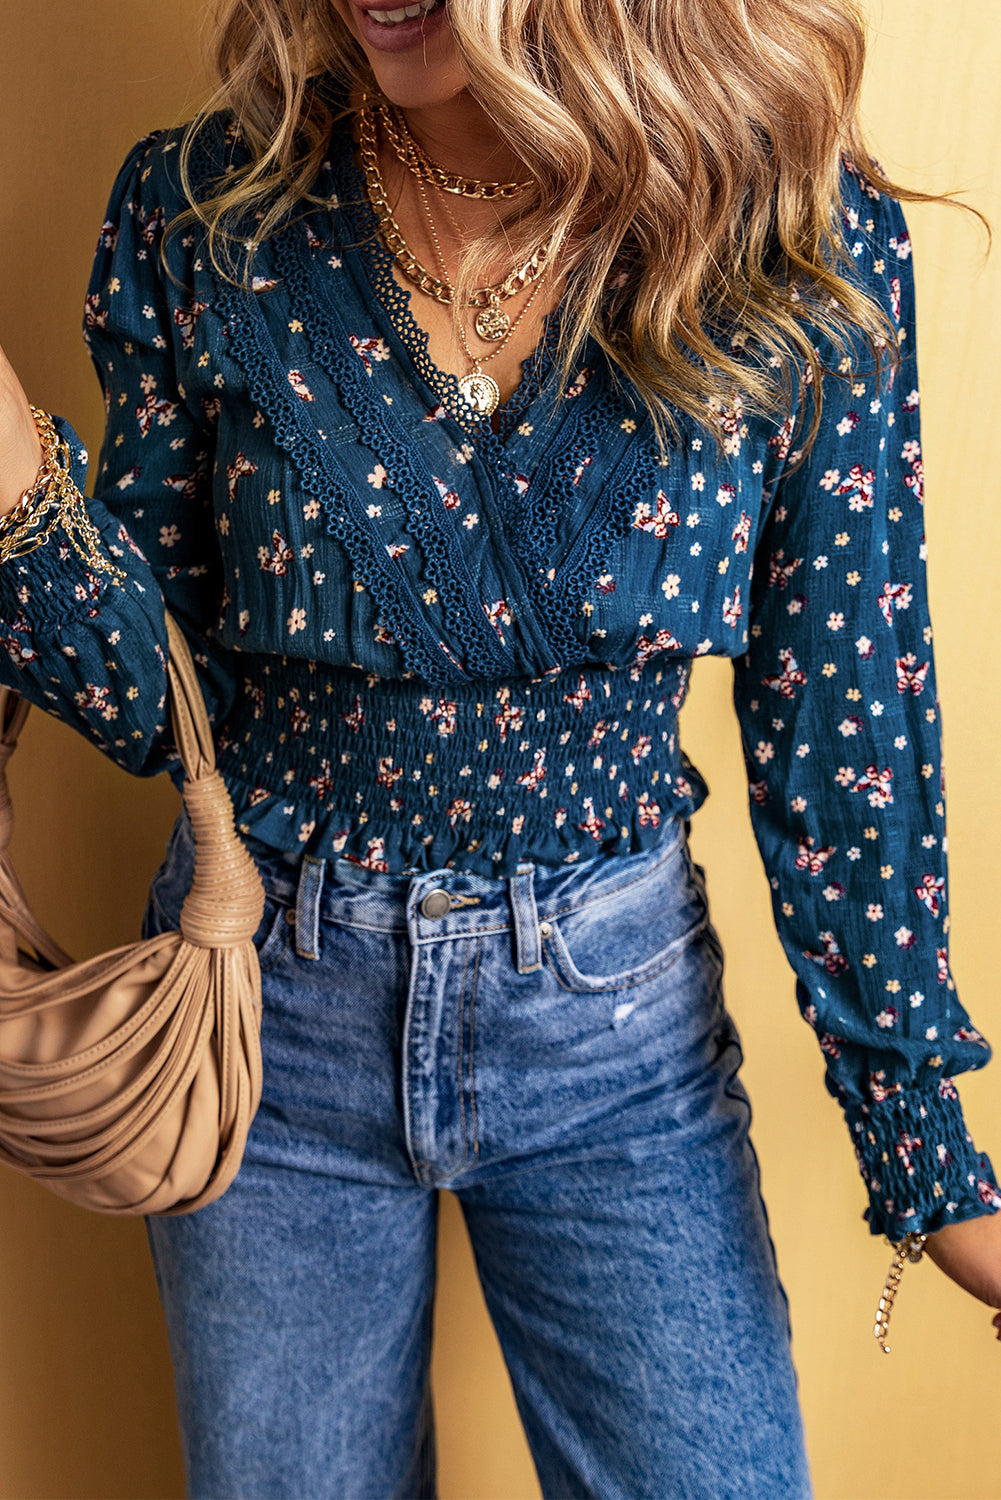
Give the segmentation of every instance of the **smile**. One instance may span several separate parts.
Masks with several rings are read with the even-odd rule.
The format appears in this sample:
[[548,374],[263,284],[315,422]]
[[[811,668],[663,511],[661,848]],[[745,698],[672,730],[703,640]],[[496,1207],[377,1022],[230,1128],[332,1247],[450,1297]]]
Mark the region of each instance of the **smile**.
[[443,0],[421,0],[421,2],[390,10],[366,9],[366,15],[373,21],[382,26],[391,27],[399,25],[407,21],[422,17],[443,4]]

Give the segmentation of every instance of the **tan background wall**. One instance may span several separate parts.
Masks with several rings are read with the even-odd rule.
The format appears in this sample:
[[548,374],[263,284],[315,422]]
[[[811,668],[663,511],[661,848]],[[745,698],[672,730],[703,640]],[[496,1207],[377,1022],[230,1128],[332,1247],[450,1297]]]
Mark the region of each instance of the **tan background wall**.
[[[906,1272],[888,1361],[874,1343],[869,1324],[890,1253],[860,1221],[864,1198],[841,1117],[822,1087],[820,1052],[795,1010],[792,979],[771,926],[765,883],[748,827],[727,668],[704,661],[685,718],[686,746],[714,790],[694,830],[728,956],[728,1000],[742,1028],[766,1198],[794,1317],[796,1353],[819,1500],[998,1500],[997,1424],[1001,1403],[1001,1352],[992,1338],[988,1314],[926,1264]],[[199,98],[198,0],[5,0],[1,60],[0,334],[35,401],[70,415],[95,449],[102,421],[98,393],[76,330],[94,242],[114,172],[131,143],[150,128],[180,120]],[[996,981],[1001,878],[994,840],[1001,839],[1001,688],[990,638],[1001,554],[996,438],[1001,426],[1001,384],[993,361],[1001,312],[1001,252],[985,270],[976,225],[955,211],[911,209],[920,302],[931,587],[947,752],[955,975],[975,1023],[1001,1047],[1001,988]],[[75,1211],[8,1173],[0,1181],[0,1497],[180,1497],[181,1483],[167,1352],[141,1225],[112,1223]],[[12,775],[19,820],[16,850],[29,893],[65,945],[79,957],[136,935],[146,882],[159,860],[175,806],[170,786],[130,781],[65,728],[34,714]],[[865,104],[874,140],[887,167],[917,187],[962,189],[1001,227],[1001,0],[871,0],[874,48]],[[443,1500],[526,1500],[539,1494],[454,1202],[446,1197],[435,1362]],[[1001,1061],[962,1085],[973,1135],[1001,1167]]]

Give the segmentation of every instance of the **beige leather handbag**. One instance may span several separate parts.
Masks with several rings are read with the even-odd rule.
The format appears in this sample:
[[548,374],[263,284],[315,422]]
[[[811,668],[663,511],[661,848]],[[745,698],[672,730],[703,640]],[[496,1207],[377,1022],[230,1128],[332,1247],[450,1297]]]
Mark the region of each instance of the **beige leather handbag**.
[[263,914],[264,892],[256,866],[235,831],[232,804],[215,763],[215,751],[204,702],[184,636],[169,616],[169,688],[175,736],[185,774],[183,794],[197,843],[194,880],[181,912],[180,929],[73,964],[34,919],[10,860],[11,809],[5,769],[29,706],[15,693],[0,687],[0,1160],[81,1206],[111,1214],[182,1214],[202,1207],[221,1195],[235,1178],[261,1091],[261,974],[253,938]]

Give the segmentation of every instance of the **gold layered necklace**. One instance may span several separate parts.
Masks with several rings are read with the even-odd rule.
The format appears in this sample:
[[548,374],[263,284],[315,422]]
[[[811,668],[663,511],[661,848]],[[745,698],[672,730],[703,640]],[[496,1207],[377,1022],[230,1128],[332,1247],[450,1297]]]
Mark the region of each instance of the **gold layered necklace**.
[[[393,114],[382,102],[365,99],[358,115],[359,156],[365,177],[368,196],[378,221],[380,237],[404,274],[425,294],[448,306],[454,302],[454,291],[446,269],[426,190],[427,183],[460,196],[485,198],[512,197],[529,184],[514,182],[499,183],[466,178],[450,173],[427,158],[410,133],[402,116]],[[501,282],[472,291],[467,305],[478,308],[474,324],[478,337],[497,346],[490,354],[474,355],[460,323],[458,332],[471,369],[456,382],[466,407],[478,415],[491,415],[501,401],[498,384],[481,366],[501,353],[537,296],[545,277],[550,244],[548,240],[521,266],[512,270]],[[436,276],[421,263],[409,245],[391,209],[378,161],[378,126],[403,164],[415,178],[440,274]],[[533,291],[513,321],[501,304],[533,283]],[[452,214],[447,214],[461,241],[462,233]]]
[[401,112],[394,106],[380,109],[380,122],[388,142],[399,160],[412,171],[416,159],[418,173],[425,180],[444,192],[479,199],[511,198],[518,195],[532,185],[531,180],[500,182],[466,178],[451,172],[429,159],[414,139]]
[[[498,306],[491,305],[478,313],[475,325],[482,338],[497,341],[497,347],[488,355],[477,357],[470,348],[465,331],[460,322],[458,330],[464,353],[472,366],[468,373],[458,380],[458,387],[466,403],[480,415],[490,415],[496,410],[500,400],[500,391],[497,383],[490,374],[483,371],[482,366],[500,354],[530,308],[542,286],[545,276],[544,271],[539,274],[532,291],[513,322]],[[424,183],[418,179],[418,187],[429,231],[442,277],[451,290]],[[482,331],[481,320],[491,317],[503,322],[499,328],[496,323],[490,323],[490,331]]]

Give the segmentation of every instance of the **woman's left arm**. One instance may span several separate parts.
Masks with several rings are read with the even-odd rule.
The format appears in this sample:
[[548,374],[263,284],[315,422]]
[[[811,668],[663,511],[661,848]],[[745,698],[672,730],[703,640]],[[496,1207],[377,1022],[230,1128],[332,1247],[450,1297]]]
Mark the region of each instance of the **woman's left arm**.
[[[926,1253],[943,1271],[973,1296],[995,1308],[1001,1306],[1001,1215],[993,1214],[949,1225],[929,1236],[925,1246]],[[997,1331],[997,1337],[1001,1342],[1001,1310],[992,1321]]]
[[[790,465],[776,486],[755,555],[748,653],[735,664],[734,692],[748,770],[752,825],[770,881],[778,934],[797,976],[797,999],[826,1056],[826,1085],[843,1109],[869,1196],[869,1229],[899,1242],[909,1231],[927,1233],[930,1256],[973,1294],[1001,1307],[1001,1193],[989,1157],[976,1149],[965,1125],[954,1076],[987,1063],[991,1049],[959,1002],[949,964],[949,919],[941,731],[928,603],[910,239],[900,206],[854,173],[844,173],[845,232],[857,280],[884,308],[899,340],[900,366],[877,381],[858,339],[852,377],[825,376],[820,434],[804,462]],[[818,351],[837,370],[839,356],[829,345]]]

